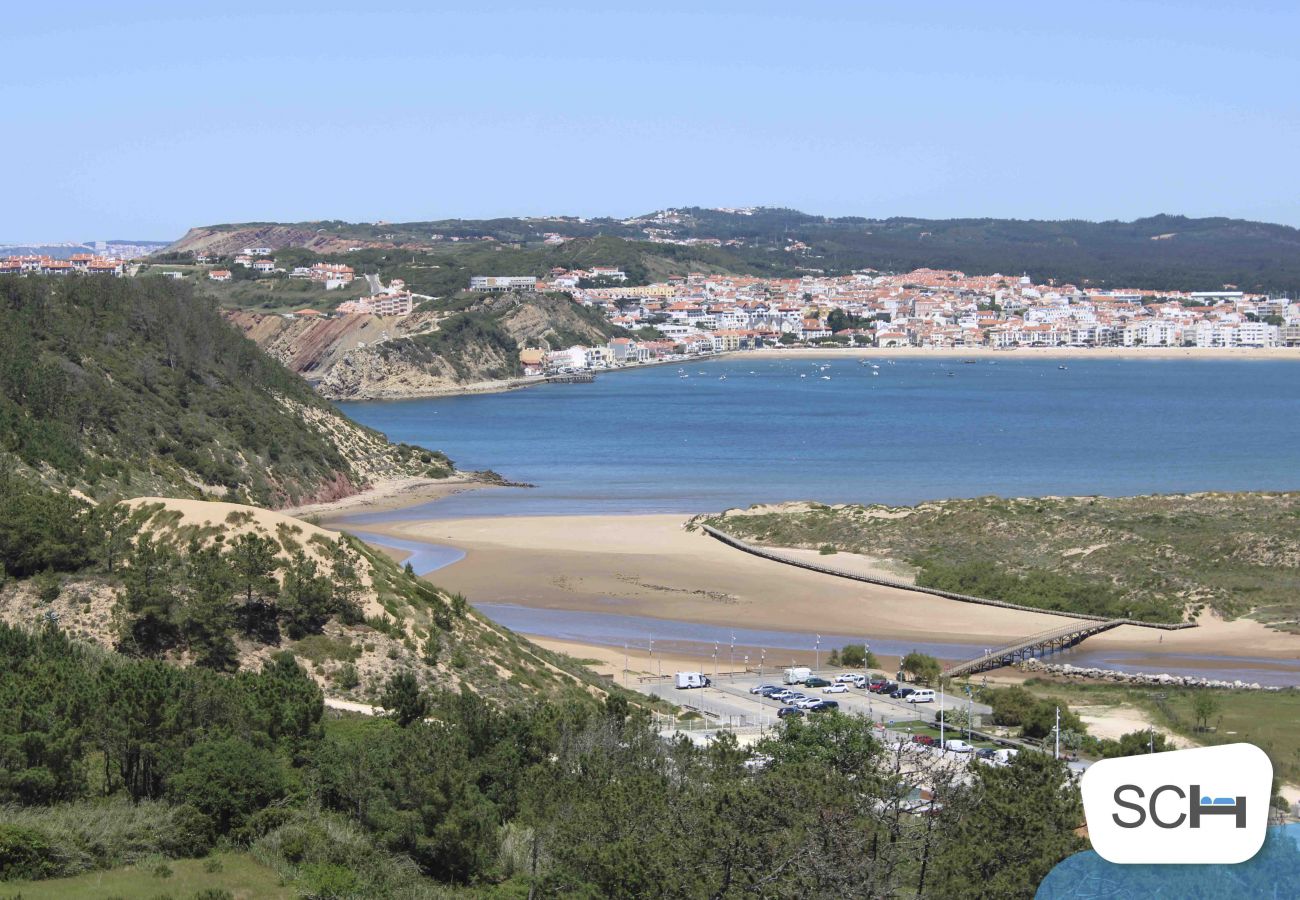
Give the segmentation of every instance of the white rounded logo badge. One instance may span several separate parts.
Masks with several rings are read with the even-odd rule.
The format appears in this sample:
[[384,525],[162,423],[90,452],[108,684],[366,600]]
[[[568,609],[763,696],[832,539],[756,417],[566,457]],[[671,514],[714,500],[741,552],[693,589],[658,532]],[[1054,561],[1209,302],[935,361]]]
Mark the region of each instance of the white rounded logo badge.
[[1252,745],[1243,743],[1103,760],[1087,768],[1080,786],[1092,848],[1105,860],[1114,863],[1232,864],[1247,861],[1259,851],[1265,839],[1272,786],[1272,765],[1265,752]]

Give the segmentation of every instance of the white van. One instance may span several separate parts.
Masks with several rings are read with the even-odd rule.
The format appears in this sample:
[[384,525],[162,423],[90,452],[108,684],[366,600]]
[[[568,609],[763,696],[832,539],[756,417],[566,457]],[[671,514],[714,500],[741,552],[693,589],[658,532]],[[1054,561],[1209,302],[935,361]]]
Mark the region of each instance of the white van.
[[960,753],[969,753],[974,750],[973,746],[967,742],[959,739],[952,739],[945,742],[944,749],[949,752]]
[[710,679],[699,672],[677,672],[675,675],[675,688],[682,689],[701,688],[708,687],[711,683]]
[[812,670],[808,667],[793,667],[785,670],[783,680],[785,684],[804,684],[812,675]]
[[934,702],[936,694],[934,690],[922,688],[914,691],[905,698],[910,703],[921,703]]

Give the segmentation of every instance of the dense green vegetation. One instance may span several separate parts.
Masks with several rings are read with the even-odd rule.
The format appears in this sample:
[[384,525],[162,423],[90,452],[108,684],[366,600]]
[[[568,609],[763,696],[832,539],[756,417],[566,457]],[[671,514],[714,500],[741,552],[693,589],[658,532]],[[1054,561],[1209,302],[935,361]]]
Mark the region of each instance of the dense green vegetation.
[[[210,302],[194,295],[192,287],[165,279],[68,278],[56,279],[0,277],[0,460],[48,483],[77,487],[95,496],[157,494],[198,496],[200,484],[224,491],[228,499],[274,505],[309,495],[328,485],[361,480],[322,421],[382,446],[382,438],[344,420],[306,386],[225,323]],[[302,409],[317,412],[317,424],[303,420]]]
[[1038,607],[1174,623],[1207,606],[1226,616],[1250,614],[1283,628],[1295,628],[1300,609],[1295,600],[1300,578],[1300,493],[1206,493],[1164,496],[946,500],[899,508],[803,504],[782,510],[709,517],[708,523],[738,536],[777,546],[830,547],[901,561],[915,568],[917,584]]
[[[977,767],[969,784],[941,767],[925,775],[937,814],[915,815],[915,764],[877,743],[867,722],[833,714],[785,726],[750,753],[725,737],[706,749],[660,739],[643,715],[620,698],[499,708],[467,692],[419,694],[417,715],[325,720],[319,689],[288,654],[277,655],[260,674],[224,675],[80,648],[51,627],[31,633],[0,626],[0,803],[0,879],[49,878],[167,858],[185,859],[244,848],[305,896],[437,896],[459,884],[478,895],[730,897],[758,892],[770,897],[923,895],[1027,897],[1050,867],[1083,844],[1072,832],[1082,822],[1078,800],[1062,765],[1041,754],[1023,754],[1006,769]],[[1025,796],[1035,797],[1035,817],[1011,813]]]

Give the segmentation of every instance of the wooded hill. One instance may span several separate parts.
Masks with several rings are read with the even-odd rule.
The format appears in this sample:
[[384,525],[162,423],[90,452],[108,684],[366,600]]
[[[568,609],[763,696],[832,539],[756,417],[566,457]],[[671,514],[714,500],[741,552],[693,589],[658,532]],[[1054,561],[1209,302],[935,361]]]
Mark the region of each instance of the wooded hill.
[[[631,243],[646,257],[703,271],[713,264],[729,271],[794,277],[814,270],[839,275],[863,268],[899,272],[921,267],[960,269],[970,274],[1029,274],[1036,280],[1100,288],[1128,287],[1158,290],[1219,290],[1229,283],[1249,292],[1300,293],[1300,228],[1224,217],[1196,218],[1162,214],[1130,221],[883,218],[814,216],[791,209],[759,208],[745,214],[693,207],[668,211],[668,217],[656,221],[654,213],[633,219],[518,218],[371,224],[332,221],[278,225],[263,223],[217,225],[195,230],[167,249],[184,253],[219,246],[232,253],[245,246],[308,247],[323,253],[340,253],[354,246],[382,254],[390,250],[447,255],[499,252],[503,246],[525,249],[558,266],[581,261],[588,246],[608,255],[615,247],[591,242],[615,239]],[[685,246],[646,242],[648,226],[673,239],[706,238],[741,241],[733,247]],[[521,257],[518,272],[491,266],[474,274],[543,274]],[[548,232],[579,239],[559,247],[545,247],[541,241]],[[592,258],[591,264],[632,266],[627,258]],[[433,235],[463,238],[462,243],[435,242]],[[795,241],[808,245],[804,249],[785,251]]]
[[163,279],[43,278],[0,277],[0,457],[5,465],[47,485],[76,489],[93,497],[153,494],[172,496],[216,496],[270,507],[352,494],[373,477],[388,474],[443,476],[451,473],[451,462],[439,453],[389,444],[379,433],[351,423],[224,321],[213,305],[188,286]]

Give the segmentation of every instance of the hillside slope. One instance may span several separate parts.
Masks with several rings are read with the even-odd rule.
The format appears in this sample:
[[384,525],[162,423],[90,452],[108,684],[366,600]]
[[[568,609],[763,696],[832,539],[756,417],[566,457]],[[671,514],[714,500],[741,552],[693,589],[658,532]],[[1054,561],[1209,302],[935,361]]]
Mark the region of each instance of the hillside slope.
[[229,312],[228,319],[285,365],[315,382],[321,394],[329,399],[379,399],[435,395],[463,390],[468,386],[505,381],[522,375],[518,352],[523,346],[564,347],[576,344],[602,344],[622,331],[598,314],[562,294],[514,293],[493,295],[464,294],[451,301],[430,302],[411,316],[396,320],[357,315],[333,320],[289,319],[243,311]]
[[0,461],[31,479],[98,497],[147,493],[195,497],[215,495],[271,507],[353,494],[372,479],[393,475],[443,477],[453,471],[446,457],[417,448],[392,445],[380,434],[351,422],[223,321],[216,309],[185,285],[162,279],[55,279],[0,277]]
[[[294,652],[328,696],[373,705],[391,676],[408,672],[428,689],[466,690],[495,702],[599,691],[600,680],[566,657],[542,649],[476,613],[462,598],[429,585],[357,539],[271,511],[230,503],[150,497],[128,501],[136,548],[147,542],[148,552],[124,548],[111,573],[93,565],[61,578],[56,595],[42,594],[42,580],[12,581],[0,588],[0,623],[33,628],[52,618],[72,638],[128,653],[230,671],[259,671],[279,650]],[[264,574],[245,583],[240,579],[252,554],[240,540],[255,537],[265,549]],[[266,614],[249,628],[243,618],[246,586]],[[321,609],[304,613],[318,589]],[[216,558],[202,551],[215,548],[224,555]],[[348,609],[328,605],[341,597]]]

